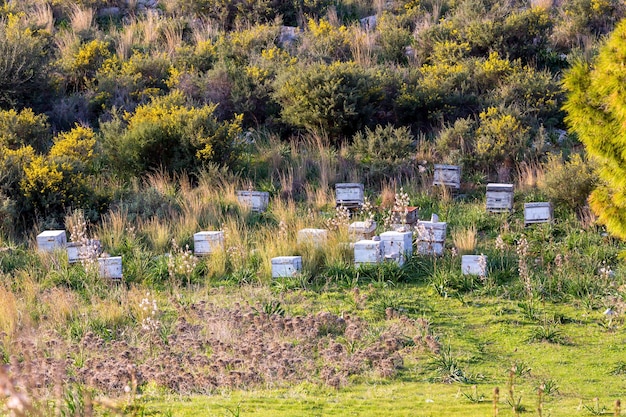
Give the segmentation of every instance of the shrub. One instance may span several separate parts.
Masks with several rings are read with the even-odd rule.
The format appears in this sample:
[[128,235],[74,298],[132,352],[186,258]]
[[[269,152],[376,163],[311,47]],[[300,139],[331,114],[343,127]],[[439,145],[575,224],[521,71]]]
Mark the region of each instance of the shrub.
[[219,122],[214,115],[216,105],[206,105],[196,108],[188,106],[181,91],[175,91],[167,96],[155,98],[148,104],[139,106],[134,113],[127,113],[122,117],[117,116],[110,122],[103,124],[105,153],[112,168],[126,175],[143,173],[149,170],[163,168],[169,171],[193,171],[203,162],[212,162],[228,166],[237,162],[242,118],[238,116],[228,122]]
[[65,51],[67,55],[63,57],[56,63],[60,71],[60,76],[64,84],[66,91],[78,91],[83,90],[95,79],[97,71],[104,62],[111,57],[108,42],[100,40],[93,40],[81,45],[77,42]]
[[275,91],[274,97],[282,107],[281,118],[290,125],[328,134],[335,142],[343,137],[350,136],[370,122],[378,102],[382,100],[382,90],[375,74],[361,68],[353,63],[338,63],[328,64],[316,64],[305,67],[291,68],[285,73],[278,76],[274,85]]
[[356,134],[349,149],[350,154],[360,166],[369,181],[376,184],[385,179],[395,178],[400,180],[403,174],[409,174],[413,165],[413,161],[411,157],[415,150],[414,141],[409,129],[405,127],[396,128],[389,124],[384,127],[378,125],[373,131],[366,127],[364,131]]
[[48,148],[51,137],[49,124],[46,116],[42,114],[35,114],[32,109],[26,108],[18,112],[13,109],[5,111],[0,109],[0,146],[4,146],[12,149],[16,149],[20,147],[29,145],[38,151],[43,152]]
[[597,177],[594,172],[594,164],[587,160],[584,160],[580,154],[572,154],[568,161],[563,161],[561,157],[553,154],[550,154],[544,166],[544,180],[540,185],[541,190],[554,204],[561,204],[572,209],[579,209],[587,204],[587,200],[597,182]]
[[512,108],[502,109],[491,107],[479,114],[479,126],[476,131],[476,153],[478,158],[482,160],[484,167],[493,170],[495,164],[505,163],[510,165],[515,161],[521,160],[524,153],[528,146],[528,142],[530,138],[527,127],[523,125],[517,112]]
[[20,16],[11,14],[6,18],[0,19],[0,106],[12,105],[17,106],[32,105],[38,96],[40,89],[44,84],[44,64],[46,41],[39,33],[27,28]]

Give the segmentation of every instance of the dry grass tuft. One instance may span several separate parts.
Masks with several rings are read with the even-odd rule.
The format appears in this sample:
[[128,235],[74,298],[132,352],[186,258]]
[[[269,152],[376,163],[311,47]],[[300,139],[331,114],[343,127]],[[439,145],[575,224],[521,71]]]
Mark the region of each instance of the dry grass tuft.
[[452,230],[452,236],[453,242],[459,254],[460,255],[469,254],[473,254],[475,250],[477,242],[477,232],[475,226],[471,226],[466,228]]

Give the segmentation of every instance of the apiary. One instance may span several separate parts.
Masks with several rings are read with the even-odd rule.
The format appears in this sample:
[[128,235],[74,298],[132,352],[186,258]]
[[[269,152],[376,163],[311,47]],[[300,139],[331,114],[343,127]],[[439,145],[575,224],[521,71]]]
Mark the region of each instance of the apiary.
[[48,230],[39,234],[36,239],[37,241],[37,246],[38,250],[45,252],[51,252],[57,249],[65,248],[67,241],[66,234],[65,230]]
[[549,202],[535,202],[531,203],[524,203],[524,219],[525,225],[537,223],[544,223],[552,221],[552,212],[553,214],[552,204]]
[[350,208],[360,208],[364,203],[364,187],[362,183],[339,183],[335,185],[336,206],[344,206]]
[[459,166],[452,165],[434,164],[434,171],[433,186],[444,186],[455,190],[459,190],[460,188],[461,170]]
[[380,263],[382,259],[381,245],[381,241],[367,240],[360,240],[354,244],[354,254],[355,266],[358,267],[362,265],[375,264]]
[[224,231],[202,231],[194,234],[194,255],[199,256],[210,255],[210,254],[223,249],[224,245]]
[[237,197],[240,204],[250,207],[251,211],[256,212],[263,212],[266,210],[269,203],[269,193],[260,191],[237,191]]
[[328,235],[328,231],[325,229],[306,228],[298,231],[297,238],[298,244],[310,244],[314,246],[322,246],[326,244]]
[[366,240],[370,239],[375,235],[375,231],[377,226],[376,222],[372,221],[357,221],[359,222],[354,222],[349,225],[348,230],[349,235],[352,241]]
[[512,210],[514,197],[513,184],[489,183],[491,184],[487,184],[486,193],[486,208],[488,212],[507,212]]
[[289,277],[294,276],[302,270],[302,260],[301,256],[283,256],[281,257],[276,257],[271,259],[272,267],[272,278]]
[[487,255],[462,255],[462,273],[465,275],[474,275],[483,276],[483,277],[487,275]]
[[123,278],[122,269],[122,256],[116,256],[114,257],[106,257],[98,258],[99,269],[99,273],[100,277],[115,280],[120,280]]
[[412,239],[413,233],[409,231],[404,232],[393,231],[389,231],[380,234],[382,253],[384,258],[395,260],[401,267],[406,260],[410,258],[413,252],[413,244]]

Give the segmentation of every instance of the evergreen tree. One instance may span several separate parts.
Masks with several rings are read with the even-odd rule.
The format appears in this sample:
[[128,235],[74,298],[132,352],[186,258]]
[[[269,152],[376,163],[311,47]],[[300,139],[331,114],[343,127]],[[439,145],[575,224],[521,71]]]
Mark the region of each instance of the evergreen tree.
[[608,231],[622,239],[626,239],[626,20],[619,23],[615,30],[601,47],[597,56],[592,63],[578,61],[564,77],[564,85],[568,95],[564,108],[567,112],[566,121],[574,132],[576,132],[584,144],[589,155],[597,159],[599,164],[598,173],[602,183],[590,195],[590,206],[602,223],[606,225]]

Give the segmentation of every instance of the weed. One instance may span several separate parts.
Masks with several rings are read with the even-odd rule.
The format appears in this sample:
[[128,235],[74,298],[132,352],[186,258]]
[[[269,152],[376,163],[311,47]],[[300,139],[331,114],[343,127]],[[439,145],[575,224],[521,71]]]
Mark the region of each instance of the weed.
[[467,376],[460,366],[459,360],[451,352],[451,348],[449,345],[442,348],[438,354],[431,357],[431,365],[434,371],[439,375],[436,380],[446,383],[472,383],[473,381],[471,377]]
[[464,392],[463,391],[463,396],[471,402],[474,403],[479,403],[485,400],[483,399],[485,398],[483,394],[478,394],[477,388],[476,384],[472,386],[472,391],[468,393]]
[[527,340],[530,342],[545,342],[555,344],[559,344],[564,345],[569,343],[567,339],[562,332],[558,327],[556,323],[551,322],[547,322],[542,325],[537,326],[532,330],[530,335]]
[[558,393],[559,389],[558,385],[556,381],[552,379],[546,379],[548,380],[543,380],[538,388],[542,388],[544,394],[547,395],[553,395]]
[[599,398],[598,399],[597,397],[593,399],[593,404],[591,405],[585,404],[584,403],[583,408],[592,415],[597,416],[605,414],[607,410],[607,407],[603,405],[600,405]]
[[534,299],[530,297],[530,299],[518,302],[518,305],[524,317],[530,321],[536,321],[539,317],[540,311]]

